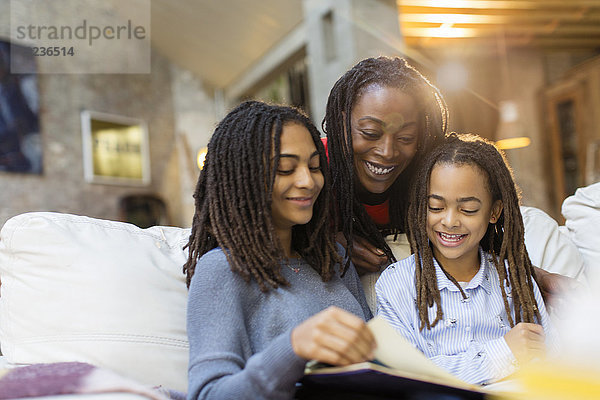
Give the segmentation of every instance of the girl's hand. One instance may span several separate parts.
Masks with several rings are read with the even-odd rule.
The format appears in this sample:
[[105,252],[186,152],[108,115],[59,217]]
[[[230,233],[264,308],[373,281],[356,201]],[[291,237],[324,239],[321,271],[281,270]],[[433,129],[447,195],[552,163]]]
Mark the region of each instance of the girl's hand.
[[516,359],[521,363],[525,363],[535,358],[543,358],[545,354],[545,336],[542,326],[537,324],[520,322],[514,327],[504,336],[505,340]]
[[[377,248],[365,239],[358,236],[353,236],[353,245],[351,257],[353,263],[357,269],[357,272],[361,275],[368,273],[379,271],[381,267],[387,265],[389,261],[383,250]],[[344,246],[347,244],[343,233],[339,232],[337,233],[336,240]]]
[[308,360],[312,359],[334,365],[347,365],[372,360],[376,344],[372,334],[363,320],[356,316],[339,308],[332,306],[311,317],[293,329],[291,336],[291,342],[293,350],[298,356]]

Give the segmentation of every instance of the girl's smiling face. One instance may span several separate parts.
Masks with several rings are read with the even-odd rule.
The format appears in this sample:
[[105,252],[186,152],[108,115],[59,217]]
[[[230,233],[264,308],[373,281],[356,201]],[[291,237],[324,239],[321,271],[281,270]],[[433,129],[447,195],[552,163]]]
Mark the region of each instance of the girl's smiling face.
[[418,113],[417,106],[413,98],[398,88],[388,87],[377,84],[372,84],[364,88],[354,105],[351,114],[351,130],[353,145],[354,171],[362,186],[371,193],[382,193],[390,187],[405,168],[409,165],[417,151],[418,133]]
[[478,166],[469,164],[455,164],[441,163],[434,166],[431,172],[427,201],[428,205],[426,230],[429,239],[433,245],[433,253],[440,264],[457,280],[468,281],[477,273],[479,266],[478,247],[487,230],[489,223],[495,223],[501,214],[503,203],[499,200],[493,201],[486,174]]
[[284,124],[280,139],[280,153],[278,157],[278,165],[272,193],[272,212],[274,227],[277,232],[290,231],[293,225],[308,223],[312,217],[314,204],[324,184],[324,177],[321,170],[319,154],[309,131],[301,124],[292,122]]

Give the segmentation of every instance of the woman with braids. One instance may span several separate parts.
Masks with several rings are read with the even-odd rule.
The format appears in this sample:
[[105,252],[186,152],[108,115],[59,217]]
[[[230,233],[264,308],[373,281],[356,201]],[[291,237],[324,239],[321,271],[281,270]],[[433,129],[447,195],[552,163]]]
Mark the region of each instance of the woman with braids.
[[[329,95],[323,126],[327,138],[324,142],[328,153],[340,232],[337,239],[345,245],[356,267],[369,274],[363,275],[362,280],[369,305],[374,309],[376,299],[373,288],[381,267],[411,254],[406,237],[407,198],[417,165],[445,136],[448,124],[448,111],[441,93],[422,74],[401,58],[366,58],[348,71],[336,82]],[[551,295],[570,285],[569,279],[536,268],[536,272],[545,294]]]
[[396,260],[390,246],[393,242],[397,258],[403,258],[410,255],[408,243],[404,234],[408,190],[417,162],[442,140],[446,132],[448,111],[440,93],[427,79],[403,59],[380,57],[366,59],[360,62],[342,76],[335,84],[330,93],[322,128],[327,135],[326,144],[332,176],[332,186],[337,207],[340,230],[338,241],[345,244],[354,264],[364,272],[370,272],[361,278],[369,305],[374,312],[376,302],[374,287],[380,268]]
[[364,321],[371,316],[357,275],[352,264],[342,263],[335,240],[334,225],[330,219],[330,189],[325,152],[316,129],[306,117],[295,109],[250,101],[243,103],[232,111],[219,123],[208,145],[208,153],[195,192],[196,208],[189,244],[189,258],[184,267],[189,287],[187,328],[190,346],[188,399],[292,399],[296,382],[302,377],[306,361],[312,359],[340,366],[373,358],[374,340]]
[[541,295],[533,275],[533,269],[524,244],[524,230],[517,191],[509,168],[503,156],[493,144],[477,136],[451,134],[445,143],[430,153],[419,170],[411,195],[408,216],[409,238],[413,255],[388,267],[382,274],[376,285],[378,313],[435,363],[468,382],[478,384],[487,384],[514,372],[516,365],[544,355],[547,342],[552,349],[555,345],[555,336]]

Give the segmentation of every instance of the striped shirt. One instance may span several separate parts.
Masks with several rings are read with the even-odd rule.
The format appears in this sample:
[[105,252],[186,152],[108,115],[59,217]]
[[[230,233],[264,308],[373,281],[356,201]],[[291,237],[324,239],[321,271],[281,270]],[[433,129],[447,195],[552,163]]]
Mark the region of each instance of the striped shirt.
[[[436,364],[452,373],[464,381],[475,384],[487,384],[507,376],[516,370],[517,362],[503,336],[511,329],[506,313],[497,272],[491,260],[491,255],[479,248],[481,265],[479,270],[470,282],[462,286],[468,298],[464,299],[458,288],[446,277],[435,259],[436,276],[440,291],[443,314],[443,319],[430,329],[425,328],[419,332],[420,320],[416,304],[415,271],[414,255],[391,265],[383,272],[376,284],[377,312],[416,347]],[[552,327],[538,287],[534,281],[534,292],[546,338],[547,348],[556,349],[556,335]],[[430,322],[434,320],[437,308],[435,304],[428,310]],[[513,305],[510,288],[505,286],[511,311]]]

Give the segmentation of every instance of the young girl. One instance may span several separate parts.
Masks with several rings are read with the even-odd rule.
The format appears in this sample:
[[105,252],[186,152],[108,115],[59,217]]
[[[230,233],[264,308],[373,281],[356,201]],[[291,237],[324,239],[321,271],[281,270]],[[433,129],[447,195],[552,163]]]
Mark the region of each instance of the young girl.
[[190,344],[188,399],[292,399],[296,382],[302,377],[306,361],[312,359],[338,365],[364,361],[372,357],[375,341],[363,320],[371,317],[353,264],[342,272],[329,211],[330,192],[325,154],[317,130],[306,117],[294,109],[247,101],[229,113],[217,127],[208,146],[208,152],[195,194],[196,208],[189,244],[190,256],[184,267],[189,287],[187,330]]
[[517,191],[510,171],[503,157],[494,145],[477,136],[452,134],[426,158],[416,178],[408,212],[409,236],[414,255],[388,267],[382,274],[376,285],[378,312],[420,350],[437,364],[470,383],[487,384],[511,374],[519,363],[543,356],[547,344],[554,346],[554,338],[542,297],[533,277],[533,269],[524,244],[524,232]]

